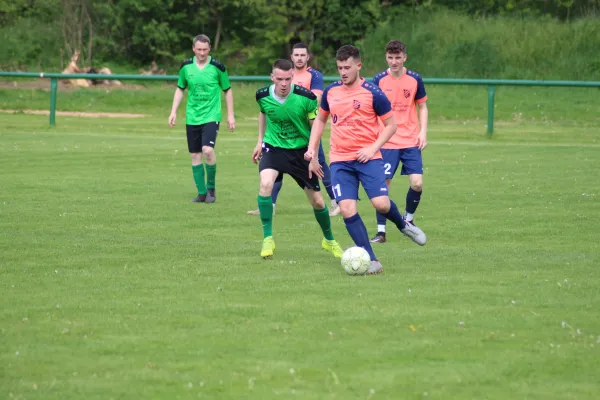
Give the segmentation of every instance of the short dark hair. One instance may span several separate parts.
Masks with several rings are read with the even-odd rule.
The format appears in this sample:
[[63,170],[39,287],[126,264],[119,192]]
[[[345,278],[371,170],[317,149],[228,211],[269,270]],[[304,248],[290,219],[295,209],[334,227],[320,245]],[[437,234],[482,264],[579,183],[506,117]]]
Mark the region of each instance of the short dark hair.
[[193,45],[197,44],[195,43],[197,42],[208,43],[210,47],[210,39],[207,35],[203,34],[201,34],[196,36],[195,36],[193,40]]
[[387,43],[387,44],[385,49],[386,53],[395,54],[405,53],[406,55],[406,45],[400,41],[396,40],[392,40]]
[[284,71],[288,71],[292,69],[293,65],[291,61],[286,59],[277,59],[273,64],[273,70],[275,69],[279,69]]
[[339,61],[345,61],[351,58],[355,59],[356,61],[360,61],[360,52],[358,48],[354,46],[350,45],[344,45],[337,50],[336,55],[336,60]]
[[292,50],[299,49],[306,49],[308,53],[308,47],[305,43],[301,42],[298,43],[296,43],[292,48]]

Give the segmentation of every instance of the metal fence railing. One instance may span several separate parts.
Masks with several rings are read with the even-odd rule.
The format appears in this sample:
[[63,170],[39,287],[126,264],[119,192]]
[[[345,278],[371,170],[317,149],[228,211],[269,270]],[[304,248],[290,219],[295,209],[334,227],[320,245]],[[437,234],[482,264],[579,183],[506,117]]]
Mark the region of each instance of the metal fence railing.
[[[517,80],[483,79],[425,78],[423,80],[425,84],[487,86],[488,98],[487,129],[488,134],[493,134],[494,122],[494,116],[495,94],[497,86],[535,86],[558,87],[593,87],[600,88],[600,81],[569,81]],[[69,74],[34,72],[6,72],[0,71],[0,78],[41,78],[50,80],[50,125],[55,126],[57,91],[59,79],[90,79],[113,80],[164,81],[177,81],[178,76],[174,75],[129,75]],[[270,82],[270,76],[230,76],[230,82]],[[339,77],[327,76],[323,78],[327,82],[337,81]]]

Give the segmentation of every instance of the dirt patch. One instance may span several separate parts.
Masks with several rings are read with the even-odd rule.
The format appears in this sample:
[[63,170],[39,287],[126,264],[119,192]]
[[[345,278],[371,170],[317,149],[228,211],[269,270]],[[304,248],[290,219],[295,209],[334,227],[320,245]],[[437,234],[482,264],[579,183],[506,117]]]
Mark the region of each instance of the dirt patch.
[[[122,113],[93,112],[61,111],[56,111],[56,116],[70,116],[79,117],[102,118],[139,118],[148,117],[151,115],[144,114]],[[0,110],[0,113],[22,114],[45,115],[49,115],[49,110]]]

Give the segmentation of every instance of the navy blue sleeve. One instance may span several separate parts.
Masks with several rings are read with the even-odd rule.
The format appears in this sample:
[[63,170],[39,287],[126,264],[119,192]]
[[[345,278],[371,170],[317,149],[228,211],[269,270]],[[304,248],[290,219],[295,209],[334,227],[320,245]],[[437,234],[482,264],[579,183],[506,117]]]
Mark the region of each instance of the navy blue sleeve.
[[312,75],[310,87],[310,90],[321,90],[321,92],[324,88],[324,81],[323,76],[320,72],[315,70],[311,70],[311,75]]
[[418,75],[415,77],[417,81],[417,91],[415,97],[415,101],[422,99],[427,97],[424,84],[422,79],[420,75]]
[[373,107],[375,111],[378,116],[382,116],[392,111],[391,103],[385,94],[380,90],[380,89],[376,88],[372,90],[373,96]]
[[328,97],[328,94],[330,87],[328,86],[323,93],[321,100],[320,108],[327,112],[330,112],[330,110],[327,97]]

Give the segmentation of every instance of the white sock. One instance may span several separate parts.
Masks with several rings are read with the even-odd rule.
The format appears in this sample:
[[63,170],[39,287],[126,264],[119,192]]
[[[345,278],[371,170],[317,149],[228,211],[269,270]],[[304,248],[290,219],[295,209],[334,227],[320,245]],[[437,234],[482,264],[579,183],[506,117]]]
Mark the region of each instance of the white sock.
[[385,233],[386,231],[386,225],[380,225],[378,224],[377,226],[378,232],[382,232]]
[[337,207],[337,203],[336,200],[332,199],[330,205],[331,203],[331,208]]
[[405,220],[408,221],[412,221],[414,217],[413,214],[407,212],[405,215]]

